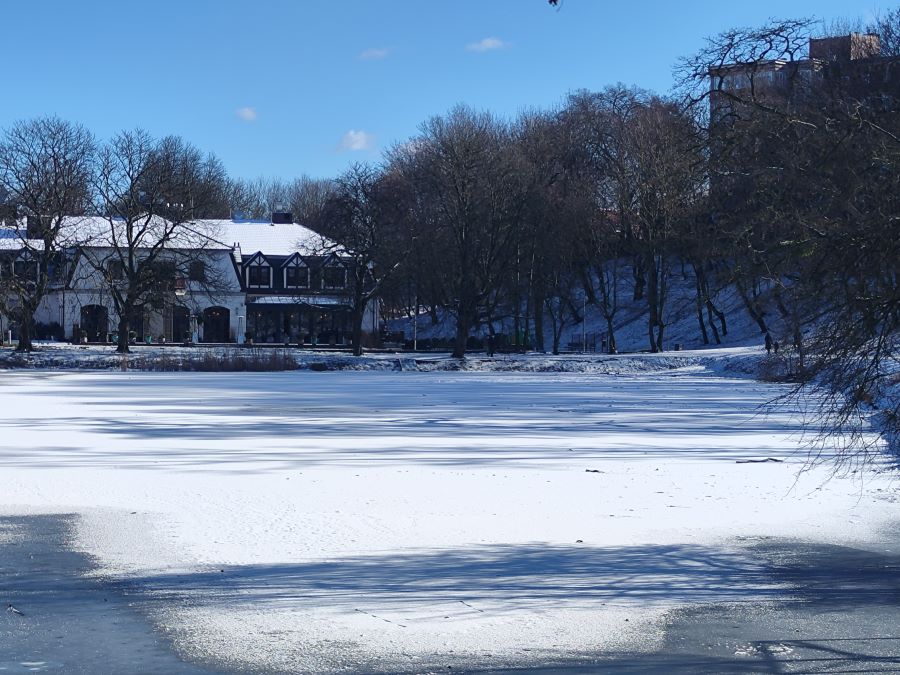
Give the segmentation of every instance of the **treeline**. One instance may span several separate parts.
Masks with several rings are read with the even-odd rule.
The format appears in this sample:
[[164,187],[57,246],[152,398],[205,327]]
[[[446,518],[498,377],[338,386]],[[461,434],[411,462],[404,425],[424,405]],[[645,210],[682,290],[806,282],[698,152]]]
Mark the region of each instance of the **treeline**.
[[[712,228],[703,255],[726,272],[762,331],[777,321],[778,336],[793,354],[792,376],[797,382],[814,386],[824,397],[820,408],[828,431],[852,432],[850,437],[865,454],[873,447],[866,439],[868,413],[877,408],[886,435],[896,446],[900,424],[900,390],[898,352],[900,333],[900,58],[896,37],[900,23],[900,10],[895,10],[869,29],[886,38],[880,44],[870,35],[855,35],[845,43],[818,44],[823,54],[818,60],[801,62],[816,26],[808,20],[775,22],[759,29],[729,31],[710,41],[706,49],[680,65],[689,108],[708,112],[705,122],[708,187],[704,219]],[[829,49],[858,49],[865,49],[858,59],[832,58]],[[741,86],[736,90],[728,80],[736,71],[720,68],[724,64],[741,64]]]
[[348,245],[372,264],[373,284],[390,309],[452,315],[456,320],[455,356],[462,356],[472,328],[492,332],[500,319],[513,324],[515,339],[544,350],[545,327],[550,326],[556,351],[564,326],[581,322],[584,299],[607,319],[608,347],[615,351],[615,327],[623,290],[644,304],[648,350],[664,349],[674,273],[692,272],[698,332],[704,343],[721,341],[729,329],[717,292],[733,288],[763,336],[768,333],[786,347],[790,378],[824,392],[823,412],[830,430],[862,432],[868,412],[877,406],[884,428],[900,432],[898,341],[900,337],[900,54],[900,10],[892,11],[868,29],[883,38],[880,44],[864,33],[822,46],[822,57],[810,60],[808,50],[820,27],[809,19],[772,22],[758,29],[725,31],[679,65],[676,93],[666,97],[624,86],[571,94],[559,109],[527,112],[512,121],[462,106],[425,122],[416,136],[390,149],[379,166],[355,166],[330,184],[330,193],[310,216],[317,227]]

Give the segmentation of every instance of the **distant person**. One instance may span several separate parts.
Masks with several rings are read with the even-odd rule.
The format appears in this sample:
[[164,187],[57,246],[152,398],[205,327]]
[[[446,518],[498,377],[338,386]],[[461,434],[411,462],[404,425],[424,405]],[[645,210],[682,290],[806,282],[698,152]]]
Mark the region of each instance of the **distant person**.
[[780,346],[778,341],[774,341],[773,346],[774,353],[777,355],[779,351]]
[[773,346],[773,341],[770,334],[766,331],[765,338],[765,347],[767,354],[771,353]]

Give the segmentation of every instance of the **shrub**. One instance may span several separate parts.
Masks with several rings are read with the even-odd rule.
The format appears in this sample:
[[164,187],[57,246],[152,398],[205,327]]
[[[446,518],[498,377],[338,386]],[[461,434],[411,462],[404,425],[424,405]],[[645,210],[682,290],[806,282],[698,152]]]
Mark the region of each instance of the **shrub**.
[[145,370],[168,372],[184,371],[207,372],[262,372],[296,370],[299,366],[290,351],[281,349],[230,349],[222,352],[201,350],[160,355],[143,361],[138,367]]
[[35,322],[33,330],[33,338],[39,340],[48,340],[63,341],[65,338],[65,332],[61,325],[57,322],[44,323],[40,322]]

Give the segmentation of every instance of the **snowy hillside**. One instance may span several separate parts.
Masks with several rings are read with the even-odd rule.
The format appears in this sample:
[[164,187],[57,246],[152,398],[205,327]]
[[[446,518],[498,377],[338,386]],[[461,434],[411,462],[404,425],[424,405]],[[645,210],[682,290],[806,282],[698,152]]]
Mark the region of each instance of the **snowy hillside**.
[[[665,350],[675,350],[677,345],[684,349],[699,349],[707,347],[749,346],[763,344],[758,325],[752,320],[734,287],[725,287],[712,300],[726,318],[727,335],[722,334],[720,324],[715,323],[720,332],[721,345],[716,345],[705,308],[702,316],[707,327],[709,345],[703,342],[697,314],[695,283],[692,274],[687,270],[683,276],[678,269],[670,279],[671,289],[666,311]],[[619,308],[615,316],[615,335],[619,353],[648,350],[647,298],[634,301],[630,270],[624,270],[619,285]],[[582,344],[587,343],[587,351],[600,351],[607,332],[607,325],[599,307],[587,303],[585,314],[586,322],[569,318],[560,341],[561,351],[582,351]],[[455,330],[455,321],[449,313],[439,311],[439,320],[435,324],[427,312],[422,311],[417,320],[403,318],[388,322],[389,331],[403,331],[407,342],[416,334],[423,346],[428,346],[430,340],[437,338],[451,338]],[[512,337],[514,333],[514,321],[510,318],[495,322],[495,333]],[[553,341],[552,319],[545,313],[545,348],[551,352]],[[778,335],[781,327],[774,312],[770,312],[766,318],[772,325],[773,334]],[[488,335],[487,327],[481,327],[474,335],[484,338]],[[580,313],[583,307],[580,297],[575,309]]]

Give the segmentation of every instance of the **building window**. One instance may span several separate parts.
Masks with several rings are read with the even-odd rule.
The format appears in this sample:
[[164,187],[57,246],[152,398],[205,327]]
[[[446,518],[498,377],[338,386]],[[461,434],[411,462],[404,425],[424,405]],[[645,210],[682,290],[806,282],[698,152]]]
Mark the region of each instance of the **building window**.
[[190,281],[201,282],[206,282],[206,267],[204,261],[192,261],[189,263],[188,278]]
[[309,288],[309,271],[307,267],[292,266],[285,269],[285,288]]
[[271,284],[271,279],[270,274],[271,268],[267,266],[262,266],[256,265],[248,268],[248,286],[253,287],[269,287]]
[[49,256],[47,270],[48,278],[52,281],[57,283],[65,278],[67,269],[66,264],[65,257],[61,255],[58,254]]
[[346,285],[346,269],[340,266],[328,266],[323,269],[323,289],[343,289]]
[[175,263],[167,260],[158,260],[151,263],[151,275],[158,283],[171,285],[175,281],[177,271]]
[[19,278],[36,280],[37,276],[37,264],[35,261],[26,259],[15,260],[14,267],[14,276]]
[[123,264],[121,260],[111,260],[106,263],[106,269],[108,278],[112,281],[118,281],[122,280],[124,273]]

